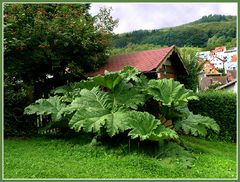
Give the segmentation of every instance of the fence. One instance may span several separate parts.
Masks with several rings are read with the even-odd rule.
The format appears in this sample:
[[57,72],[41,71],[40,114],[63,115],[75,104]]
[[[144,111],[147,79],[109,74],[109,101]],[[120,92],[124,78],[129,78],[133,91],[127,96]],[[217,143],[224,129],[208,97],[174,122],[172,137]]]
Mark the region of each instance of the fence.
[[55,128],[47,128],[50,122],[51,122],[51,118],[49,116],[45,116],[41,115],[39,116],[37,116],[36,123],[35,123],[38,129],[38,134],[55,134],[59,132],[60,130],[61,129]]

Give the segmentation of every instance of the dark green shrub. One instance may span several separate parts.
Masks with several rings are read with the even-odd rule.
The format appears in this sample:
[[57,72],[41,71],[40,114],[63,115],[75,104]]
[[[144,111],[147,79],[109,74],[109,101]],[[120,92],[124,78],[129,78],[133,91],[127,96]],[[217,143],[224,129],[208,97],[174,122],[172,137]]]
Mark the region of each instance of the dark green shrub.
[[30,92],[31,88],[28,87],[21,82],[13,79],[5,78],[4,87],[4,136],[23,136],[36,134],[37,130],[36,126],[34,125],[36,124],[31,121],[37,120],[35,116],[29,116],[23,115],[24,108],[32,102],[32,100]]
[[205,91],[207,92],[202,92],[198,94],[199,98],[199,101],[190,101],[188,105],[189,105],[189,109],[195,114],[199,114],[213,118],[218,124],[220,127],[220,131],[218,135],[214,134],[210,134],[208,138],[217,138],[221,140],[230,141],[236,141],[236,121],[237,123],[236,116],[236,94],[230,92],[220,91]]

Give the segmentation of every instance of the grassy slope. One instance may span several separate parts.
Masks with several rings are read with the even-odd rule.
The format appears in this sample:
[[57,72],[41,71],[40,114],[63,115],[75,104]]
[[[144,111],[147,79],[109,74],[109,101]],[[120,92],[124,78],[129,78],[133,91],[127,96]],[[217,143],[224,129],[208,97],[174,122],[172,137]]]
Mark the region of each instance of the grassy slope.
[[184,137],[185,142],[195,150],[195,154],[196,160],[192,168],[183,167],[178,161],[173,162],[169,162],[169,159],[156,159],[147,155],[139,154],[137,151],[128,153],[128,147],[120,146],[110,149],[104,145],[96,146],[91,146],[87,140],[83,139],[78,140],[46,139],[42,138],[30,139],[9,139],[5,140],[4,157],[4,177],[7,178],[229,178],[236,177],[236,148],[235,144],[205,141],[206,140]]

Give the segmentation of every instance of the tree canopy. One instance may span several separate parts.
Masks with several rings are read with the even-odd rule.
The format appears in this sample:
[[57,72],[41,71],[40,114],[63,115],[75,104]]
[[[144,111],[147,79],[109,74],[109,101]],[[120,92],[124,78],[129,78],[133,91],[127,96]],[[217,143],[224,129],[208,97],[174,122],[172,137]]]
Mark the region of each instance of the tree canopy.
[[211,38],[212,39],[215,35],[216,39],[220,38],[223,44],[229,44],[229,46],[233,45],[236,37],[236,16],[214,15],[208,15],[210,16],[205,16],[198,20],[190,23],[174,27],[152,30],[140,30],[126,33],[115,36],[112,40],[112,47],[117,48],[121,48],[126,47],[129,43],[134,44],[152,44],[162,46],[168,46],[175,45],[179,47],[189,46],[194,47],[199,47],[203,48],[210,45],[208,41],[212,42]]
[[22,4],[6,4],[4,6],[4,99],[4,121],[5,135],[11,135],[34,134],[36,131],[36,125],[28,122],[34,118],[22,116],[24,107],[35,100],[44,97],[48,97],[51,89],[73,81],[79,81],[84,78],[84,74],[101,66],[107,58],[110,39],[113,34],[113,29],[119,22],[111,17],[111,9],[102,8],[97,15],[93,16],[89,13],[90,4]]
[[102,8],[96,16],[89,15],[90,4],[5,4],[4,11],[4,65],[5,73],[25,82],[30,83],[37,81],[46,79],[46,75],[50,75],[56,78],[64,74],[66,67],[70,68],[71,72],[80,74],[88,72],[95,69],[103,64],[107,57],[109,40],[112,35],[113,28],[117,25],[118,21],[113,19],[110,15],[112,9],[106,9]]

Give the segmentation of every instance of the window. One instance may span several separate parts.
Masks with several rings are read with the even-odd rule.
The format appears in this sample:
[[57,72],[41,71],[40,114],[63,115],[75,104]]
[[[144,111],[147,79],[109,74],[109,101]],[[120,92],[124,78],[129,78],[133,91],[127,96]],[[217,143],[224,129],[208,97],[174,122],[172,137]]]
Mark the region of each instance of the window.
[[209,83],[212,84],[213,82],[212,78],[211,80],[210,78]]

